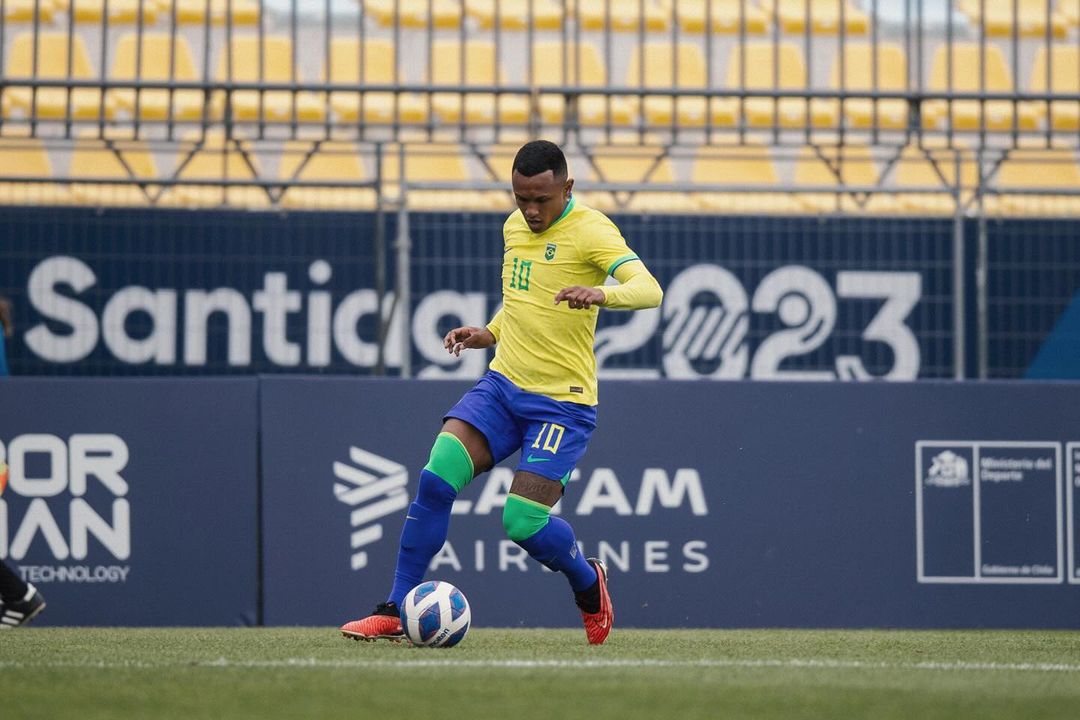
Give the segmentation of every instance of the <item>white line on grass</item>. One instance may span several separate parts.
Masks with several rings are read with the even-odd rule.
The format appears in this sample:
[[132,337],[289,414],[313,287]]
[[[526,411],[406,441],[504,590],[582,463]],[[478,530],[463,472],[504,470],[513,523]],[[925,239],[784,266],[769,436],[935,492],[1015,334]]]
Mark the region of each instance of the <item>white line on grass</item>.
[[590,660],[542,660],[530,659],[474,660],[449,657],[443,659],[387,660],[325,660],[313,658],[291,658],[275,660],[232,660],[225,658],[209,661],[172,661],[152,662],[128,661],[0,661],[0,668],[48,668],[151,669],[188,667],[258,669],[298,668],[331,669],[405,669],[419,667],[514,669],[693,668],[777,668],[781,669],[981,671],[1065,673],[1080,673],[1080,664],[1058,663],[1020,663],[949,661],[899,662],[819,659],[705,659],[671,660],[626,659]]

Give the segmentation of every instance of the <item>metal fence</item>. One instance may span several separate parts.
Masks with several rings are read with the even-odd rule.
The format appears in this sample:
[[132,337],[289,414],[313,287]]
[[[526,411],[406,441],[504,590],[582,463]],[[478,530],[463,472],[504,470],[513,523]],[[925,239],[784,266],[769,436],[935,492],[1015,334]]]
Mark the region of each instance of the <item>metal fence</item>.
[[[687,229],[699,215],[908,217],[951,220],[951,239],[937,241],[951,275],[948,327],[952,346],[933,361],[956,376],[993,376],[996,338],[996,317],[1014,298],[995,295],[993,259],[1008,254],[993,231],[999,218],[1080,216],[1080,0],[903,0],[748,0],[737,2],[654,0],[311,0],[100,0],[5,0],[0,18],[0,204],[223,208],[287,212],[316,209],[375,211],[379,253],[397,255],[379,282],[405,299],[416,272],[442,253],[417,253],[415,233],[444,209],[491,211],[512,207],[506,190],[511,154],[524,138],[547,136],[566,147],[582,199],[629,222],[683,213]],[[440,244],[462,231],[441,221]],[[1061,309],[1061,294],[1043,303],[1049,314]],[[1053,253],[1029,261],[1056,268]],[[916,225],[901,245],[921,238]],[[1020,358],[1000,374],[1019,373]],[[466,246],[460,261],[476,265]]]

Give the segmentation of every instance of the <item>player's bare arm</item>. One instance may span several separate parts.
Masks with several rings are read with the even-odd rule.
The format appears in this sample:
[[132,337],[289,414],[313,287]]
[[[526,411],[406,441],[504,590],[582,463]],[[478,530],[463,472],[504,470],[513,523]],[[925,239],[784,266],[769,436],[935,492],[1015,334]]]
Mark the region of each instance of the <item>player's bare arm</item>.
[[453,329],[444,337],[444,347],[455,356],[460,356],[461,351],[465,349],[483,349],[493,346],[496,342],[495,336],[486,328],[470,326],[464,326]]
[[606,299],[605,293],[601,290],[597,288],[580,286],[571,286],[561,290],[554,298],[554,302],[556,305],[565,300],[571,309],[588,309],[594,305],[603,305]]

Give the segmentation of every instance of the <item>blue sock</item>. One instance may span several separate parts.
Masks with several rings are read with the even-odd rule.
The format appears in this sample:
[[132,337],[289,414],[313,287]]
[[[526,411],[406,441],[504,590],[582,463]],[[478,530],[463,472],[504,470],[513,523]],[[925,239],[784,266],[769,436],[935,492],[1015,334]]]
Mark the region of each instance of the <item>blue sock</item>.
[[531,557],[554,571],[563,572],[567,577],[574,592],[580,592],[592,586],[597,580],[596,571],[579,550],[573,530],[569,524],[557,516],[551,516],[547,524],[533,535],[517,543],[529,553]]
[[402,530],[394,582],[388,601],[400,606],[406,594],[422,581],[425,572],[432,559],[445,543],[448,533],[451,508],[457,493],[451,485],[435,473],[425,469],[420,474],[419,487],[415,501],[410,505]]

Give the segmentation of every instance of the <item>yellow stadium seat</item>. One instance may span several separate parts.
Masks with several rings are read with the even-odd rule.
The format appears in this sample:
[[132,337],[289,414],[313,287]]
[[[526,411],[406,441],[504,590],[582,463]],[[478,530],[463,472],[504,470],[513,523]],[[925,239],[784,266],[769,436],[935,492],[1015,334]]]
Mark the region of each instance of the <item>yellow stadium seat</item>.
[[723,33],[738,34],[744,31],[748,34],[764,34],[769,24],[769,15],[759,7],[742,0],[662,0],[662,6],[668,14],[673,11],[681,29],[688,33],[702,33],[708,25],[713,33]]
[[[590,43],[568,44],[557,42],[540,41],[533,44],[532,81],[537,86],[554,85],[603,88],[608,86],[608,74],[602,58],[596,47]],[[627,99],[601,95],[582,95],[577,98],[576,110],[577,122],[584,125],[602,125],[608,123],[619,125],[629,125],[633,116],[633,109]],[[566,98],[556,94],[546,94],[540,97],[540,111],[545,123],[560,124],[564,122],[566,113]]]
[[[826,187],[843,185],[868,187],[877,185],[879,174],[868,146],[848,144],[838,148],[834,146],[802,147],[795,162],[794,181],[796,185]],[[850,193],[838,191],[823,190],[798,193],[797,199],[809,211],[819,213],[840,211],[847,212],[858,212],[868,209]],[[874,195],[874,210],[880,212],[893,212],[898,209],[893,198],[885,194]],[[863,200],[863,193],[855,194]]]
[[[110,24],[133,24],[141,22],[144,26],[156,24],[158,9],[157,4],[151,0],[108,0],[108,20]],[[101,22],[105,12],[105,0],[54,0],[54,7],[60,15],[73,15],[76,23]]]
[[[805,90],[807,86],[807,70],[800,50],[793,44],[781,43],[777,46],[767,42],[733,46],[729,52],[726,86],[733,89],[762,90]],[[770,98],[748,98],[743,101],[742,113],[748,125],[758,127],[772,127],[775,123],[782,127],[803,127],[807,124],[808,103],[803,98]],[[811,123],[817,127],[833,127],[836,123],[836,115],[828,103],[812,103],[809,108]],[[740,107],[738,99],[726,99],[719,102],[725,113],[738,115]],[[774,84],[774,66],[778,73],[778,83]],[[743,52],[745,52],[745,76],[742,71]]]
[[[505,83],[501,68],[496,66],[496,46],[492,41],[466,41],[463,61],[461,44],[456,40],[436,40],[432,46],[432,84],[436,86],[459,88],[465,85],[493,86]],[[445,122],[454,123],[463,120],[468,123],[489,124],[497,120],[503,123],[524,123],[529,119],[530,111],[528,98],[521,96],[475,93],[465,94],[435,93],[432,97],[432,106],[439,117]]]
[[[392,84],[402,80],[395,76],[397,53],[394,45],[389,39],[365,38],[362,63],[363,75],[361,79],[360,41],[356,38],[336,38],[331,42],[330,71],[323,75],[332,83],[361,87],[367,84]],[[411,123],[426,122],[428,118],[428,104],[415,94],[380,92],[336,91],[330,94],[330,103],[339,120],[346,122],[356,122],[362,118],[365,123]]]
[[[1045,45],[1040,45],[1036,51],[1029,87],[1030,91],[1036,93],[1053,93],[1080,98],[1080,49],[1075,45],[1053,45],[1048,58]],[[1076,100],[1056,100],[1050,102],[1050,125],[1054,130],[1073,131],[1080,129],[1080,99]],[[1039,102],[1034,104],[1045,114],[1045,103]],[[1048,81],[1047,74],[1048,68],[1051,74]]]
[[[462,146],[452,143],[428,143],[406,145],[404,179],[408,182],[467,182],[470,178]],[[406,201],[408,208],[418,210],[507,209],[506,194],[480,191],[406,189]],[[402,176],[398,148],[390,146],[383,155],[382,176],[385,197],[392,202],[398,199]]]
[[[842,30],[847,34],[866,34],[869,26],[869,16],[848,0],[809,0],[811,32],[823,34],[836,34]],[[806,9],[808,0],[761,0],[761,5],[766,11],[775,17],[785,31],[791,33],[805,33],[807,20]]]
[[[142,33],[141,47],[136,33],[124,35],[118,42],[111,71],[111,79],[115,81],[195,81],[199,80],[190,48],[184,36],[161,32]],[[128,89],[111,89],[108,94],[118,108],[144,119],[194,120],[202,116],[205,95],[202,90],[186,89],[173,90],[151,88],[142,90]]]
[[1080,25],[1080,2],[1077,0],[1057,0],[1056,5],[1057,12],[1068,28],[1072,28]]
[[[651,89],[707,89],[706,60],[699,46],[693,43],[681,43],[677,45],[678,55],[674,55],[671,40],[662,42],[650,42],[635,47],[628,63],[627,86]],[[709,104],[706,97],[682,96],[676,98],[655,96],[644,98],[643,114],[648,125],[671,125],[676,119],[678,125],[699,127],[707,125],[732,126],[736,123],[736,108],[728,101],[714,99]]]
[[[955,215],[956,203],[954,192],[956,181],[956,163],[958,153],[960,161],[961,204],[968,203],[977,184],[979,172],[972,152],[962,148],[951,149],[932,143],[921,147],[912,144],[903,148],[891,172],[891,185],[897,191],[893,198],[899,209],[909,214],[926,215]],[[941,192],[903,192],[913,188],[940,188]]]
[[[1065,38],[1068,23],[1066,17],[1053,10],[1053,3],[1051,3],[1051,13],[1047,15],[1047,0],[959,0],[958,6],[970,19],[973,26],[983,25],[988,36],[1012,36],[1015,30],[1019,36],[1038,37],[1045,37],[1048,24],[1053,37]],[[1014,1],[1016,5],[1014,14]]]
[[[592,177],[593,181],[635,185],[638,189],[631,191],[618,191],[613,193],[616,205],[628,211],[661,213],[676,212],[692,212],[699,209],[696,202],[685,193],[668,190],[651,191],[650,186],[656,184],[673,184],[676,180],[670,157],[663,155],[659,147],[620,145],[601,145],[590,148],[589,153],[595,172]],[[589,195],[594,203],[600,199],[595,191]]]
[[66,204],[70,202],[70,195],[66,187],[54,183],[40,182],[9,182],[4,179],[21,178],[47,179],[53,177],[52,165],[41,139],[4,137],[0,141],[0,204],[9,205],[51,205]]
[[[803,211],[803,207],[791,194],[770,191],[765,188],[779,184],[776,168],[767,148],[761,141],[746,137],[742,145],[720,145],[724,138],[716,138],[717,145],[700,149],[691,165],[691,181],[697,185],[732,185],[732,191],[703,190],[694,192],[691,196],[702,210],[712,213],[743,213],[754,212],[777,213],[797,213]],[[762,189],[743,192],[735,192],[739,187],[757,187]],[[736,138],[728,138],[732,143]]]
[[[144,206],[148,204],[148,196],[135,181],[141,179],[153,179],[159,177],[155,162],[145,143],[131,140],[109,141],[84,136],[76,141],[67,177],[74,179],[116,180],[128,180],[133,182],[122,184],[90,183],[72,183],[71,196],[77,204],[99,206]],[[157,185],[149,185],[148,190],[151,197],[157,192]]]
[[1012,150],[999,167],[996,178],[996,187],[1003,193],[997,197],[998,210],[1003,214],[1049,217],[1080,217],[1080,195],[1034,194],[1030,195],[1008,194],[1009,189],[1024,189],[1050,191],[1061,190],[1080,192],[1080,172],[1074,148],[1025,149]]
[[319,210],[332,209],[346,209],[353,210],[374,208],[376,204],[376,194],[374,188],[348,187],[370,179],[363,166],[357,147],[353,143],[335,142],[324,143],[316,148],[312,143],[301,141],[289,141],[284,145],[279,167],[279,179],[284,181],[341,182],[340,187],[291,187],[284,192],[279,204],[286,208]]
[[[11,110],[18,108],[29,114],[35,104],[37,117],[53,119],[66,118],[68,114],[75,119],[97,119],[101,117],[111,118],[115,111],[109,98],[103,99],[99,88],[37,88],[36,95],[30,87],[10,86],[3,91]],[[70,36],[63,32],[41,32],[37,38],[37,57],[36,79],[65,79],[92,80],[98,77],[91,67],[90,61],[82,36],[76,33]],[[34,37],[32,33],[22,33],[14,38],[8,62],[5,66],[6,82],[35,78],[34,57]],[[71,68],[69,76],[68,61],[69,41],[71,49]]]
[[564,19],[561,0],[465,0],[465,12],[475,18],[482,29],[490,29],[497,25],[504,29],[518,30],[525,29],[548,30],[561,28]]
[[[841,76],[841,56],[838,52],[832,67],[829,84],[830,89],[837,90],[842,89],[853,93],[876,90],[880,92],[901,91],[906,89],[906,61],[903,48],[897,44],[883,43],[878,45],[875,60],[873,47],[870,43],[858,42],[845,45],[843,52],[843,70]],[[830,114],[837,116],[841,107],[847,124],[854,128],[904,129],[908,126],[908,103],[901,99],[887,99],[851,98],[843,101],[819,99],[814,101],[815,111],[825,107]]]
[[231,17],[232,26],[254,25],[259,22],[260,14],[259,3],[254,0],[206,0],[158,0],[158,7],[161,18],[167,21],[175,15],[176,23],[182,25],[205,25],[208,11],[211,25],[224,25],[227,17]]
[[35,18],[35,11],[40,22],[52,22],[54,13],[54,5],[48,0],[3,0],[3,17],[6,22],[32,22]]
[[[220,52],[215,78],[219,82],[243,82],[290,83],[300,79],[293,66],[293,47],[290,37],[281,35],[269,36],[246,35],[233,37],[229,46],[232,50]],[[237,90],[231,95],[231,109],[234,119],[244,121],[291,121],[294,117],[298,121],[322,121],[325,117],[325,106],[314,93],[308,92]],[[215,118],[224,116],[226,93],[219,92],[214,95],[212,103]],[[260,42],[262,46],[262,66],[260,69]]]
[[661,31],[669,29],[669,15],[652,0],[567,0],[568,6],[572,8],[581,27],[586,30],[640,31],[643,27],[648,31]]
[[392,27],[397,24],[403,27],[424,28],[430,26],[437,28],[460,28],[462,17],[462,9],[458,0],[363,0],[363,13],[373,18],[383,27]]
[[[952,45],[951,91],[956,92],[1013,92],[1013,87],[1010,71],[1000,48],[989,44],[982,47],[974,42],[959,42]],[[979,100],[954,100],[951,104],[951,126],[957,130],[978,130],[981,118],[989,130],[1005,130],[1011,128],[1015,117],[1017,127],[1021,129],[1036,129],[1039,114],[1031,103],[1022,102],[1017,104],[1017,113],[1013,112],[1013,103],[1005,100],[987,100],[984,111]],[[929,90],[938,93],[948,92],[950,88],[949,61],[950,45],[945,44],[938,46],[933,58]],[[940,121],[950,122],[949,102],[944,100],[929,100],[923,106],[923,126],[929,128],[937,127]],[[980,78],[985,73],[985,87],[980,87]]]
[[257,159],[242,142],[234,139],[227,140],[221,131],[208,132],[201,145],[197,134],[188,134],[183,141],[189,146],[181,150],[176,157],[177,179],[189,181],[204,181],[206,185],[181,185],[164,192],[159,204],[165,206],[198,207],[228,206],[242,208],[261,208],[269,206],[269,200],[264,188],[251,185],[239,185],[223,186],[220,181],[240,181],[256,179],[259,166]]

